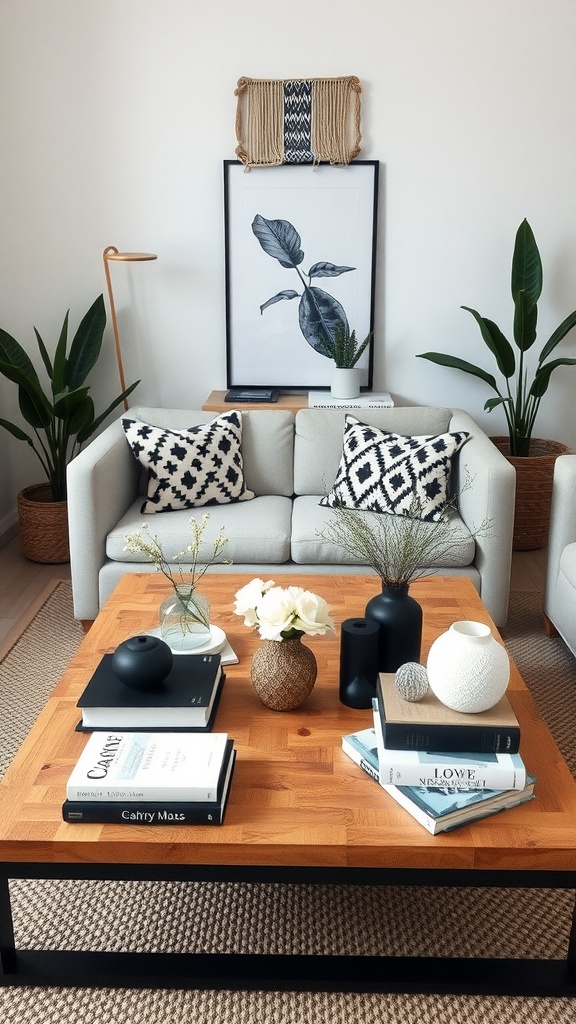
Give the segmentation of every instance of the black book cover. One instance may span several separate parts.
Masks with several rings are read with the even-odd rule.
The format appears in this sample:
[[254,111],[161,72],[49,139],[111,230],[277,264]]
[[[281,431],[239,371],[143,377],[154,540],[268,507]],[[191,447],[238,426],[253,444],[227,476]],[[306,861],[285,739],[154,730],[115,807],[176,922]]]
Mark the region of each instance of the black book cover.
[[[105,654],[76,704],[84,713],[79,729],[113,728],[132,729],[210,729],[225,677],[222,670],[220,654],[175,655],[171,672],[156,689],[145,691],[136,690],[123,684],[112,669],[112,654]],[[148,723],[141,718],[132,725],[126,713],[127,709],[159,711]],[[114,708],[122,711],[122,717],[114,718]]]
[[233,739],[228,739],[226,746],[226,754],[223,760],[218,786],[217,801],[195,802],[168,801],[164,802],[65,800],[62,806],[62,819],[69,823],[89,824],[94,823],[98,824],[175,825],[198,825],[202,824],[217,825],[223,823],[236,759],[236,752],[233,745]]

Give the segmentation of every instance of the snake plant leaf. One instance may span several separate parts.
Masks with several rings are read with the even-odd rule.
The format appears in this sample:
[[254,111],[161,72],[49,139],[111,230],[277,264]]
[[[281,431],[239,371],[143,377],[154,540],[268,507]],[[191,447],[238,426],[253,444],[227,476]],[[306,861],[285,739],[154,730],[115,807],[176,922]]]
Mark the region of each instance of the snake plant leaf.
[[556,368],[560,366],[576,365],[576,359],[565,357],[554,360],[542,366],[536,371],[535,376],[530,389],[530,394],[537,398],[541,398],[547,390],[550,380],[551,375]]
[[341,304],[331,295],[321,289],[312,286],[306,288],[300,300],[299,309],[299,322],[301,331],[309,345],[317,351],[324,355],[325,353],[322,349],[322,339],[334,337],[337,328],[343,329],[348,335],[349,329],[347,317]]
[[291,300],[297,297],[299,297],[300,293],[291,289],[287,289],[276,294],[260,306],[260,313],[262,314],[265,309],[274,304],[280,301],[287,300]]
[[97,362],[100,353],[106,321],[106,315],[103,295],[101,294],[94,302],[82,319],[71,344],[66,364],[65,383],[71,390],[75,390],[83,384],[88,374]]
[[540,363],[544,361],[556,347],[558,344],[576,324],[576,311],[571,312],[553,333],[544,347],[540,355]]
[[308,275],[310,279],[322,277],[336,277],[356,269],[355,267],[345,266],[337,266],[329,262],[322,261],[314,264],[309,270]]
[[521,352],[525,352],[532,346],[536,339],[537,333],[537,316],[538,308],[536,304],[532,304],[530,298],[522,288],[516,295],[514,301],[514,318],[513,325],[514,339],[518,348]]
[[511,289],[514,303],[520,291],[525,292],[529,305],[535,305],[541,296],[543,278],[542,263],[535,237],[528,221],[524,219],[518,229],[516,236],[512,262],[511,281]]
[[496,381],[493,375],[479,367],[465,360],[447,354],[434,352],[425,352],[427,353],[418,354],[416,358],[423,358],[442,366],[457,369],[470,375],[477,377],[489,385],[492,389],[497,391]]
[[483,317],[475,310],[466,306],[460,307],[471,313],[478,324],[483,340],[496,359],[499,371],[507,378],[513,376],[516,366],[515,356],[512,346],[498,326],[493,321]]
[[292,224],[288,221],[280,219],[274,220],[268,220],[257,213],[251,226],[254,234],[267,254],[278,260],[283,267],[290,269],[299,266],[304,258],[304,253],[301,248],[301,238]]

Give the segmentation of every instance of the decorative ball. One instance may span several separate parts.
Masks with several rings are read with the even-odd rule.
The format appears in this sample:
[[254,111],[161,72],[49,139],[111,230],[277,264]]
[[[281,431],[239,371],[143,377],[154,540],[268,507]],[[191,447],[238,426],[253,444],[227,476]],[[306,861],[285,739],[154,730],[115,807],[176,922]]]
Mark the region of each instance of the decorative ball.
[[411,702],[416,702],[422,699],[428,691],[429,687],[428,676],[426,668],[421,664],[414,662],[407,662],[399,667],[396,673],[395,680],[396,688],[401,697],[405,700]]
[[170,672],[173,665],[173,654],[168,645],[159,638],[147,635],[137,635],[126,640],[117,647],[113,654],[111,663],[113,671],[123,684],[137,690],[148,691],[157,688]]

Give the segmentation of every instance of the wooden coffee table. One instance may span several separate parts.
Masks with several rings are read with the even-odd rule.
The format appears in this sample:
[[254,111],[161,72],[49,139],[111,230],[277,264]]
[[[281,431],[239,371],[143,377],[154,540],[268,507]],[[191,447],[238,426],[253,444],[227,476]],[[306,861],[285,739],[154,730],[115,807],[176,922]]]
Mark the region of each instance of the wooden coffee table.
[[[250,659],[260,640],[232,612],[233,595],[250,577],[227,574],[206,576],[202,587],[212,604],[212,620],[224,628],[241,662],[229,668],[214,728],[234,737],[238,757],[224,826],[192,827],[64,824],[60,814],[67,778],[87,738],[75,730],[78,719],[76,702],[101,656],[127,637],[151,628],[157,622],[157,609],[168,588],[160,575],[126,575],[107,603],[22,746],[0,787],[0,957],[3,984],[97,985],[129,987],[280,988],[295,990],[356,990],[576,994],[576,942],[572,933],[567,960],[308,956],[76,952],[14,949],[8,878],[254,881],[576,889],[576,785],[514,665],[508,693],[522,727],[521,752],[530,771],[538,777],[535,801],[433,838],[341,752],[341,735],[370,726],[371,712],[348,709],[338,699],[339,634],[307,639],[320,667],[316,686],[303,707],[279,714],[262,706],[249,682]],[[411,591],[424,607],[423,659],[432,640],[458,618],[483,620],[495,628],[469,580],[462,578],[430,578],[413,585]],[[303,585],[327,598],[337,623],[362,613],[367,601],[380,587],[375,576],[279,576],[277,583]]]

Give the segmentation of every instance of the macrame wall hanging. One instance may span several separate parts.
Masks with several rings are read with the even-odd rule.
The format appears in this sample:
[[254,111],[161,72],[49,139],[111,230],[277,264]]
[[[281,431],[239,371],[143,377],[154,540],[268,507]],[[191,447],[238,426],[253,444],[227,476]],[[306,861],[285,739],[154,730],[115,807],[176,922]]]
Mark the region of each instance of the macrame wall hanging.
[[346,165],[360,153],[360,101],[361,87],[357,76],[338,78],[321,78],[297,80],[256,80],[244,77],[239,80],[235,94],[238,98],[236,119],[237,157],[248,169],[253,166],[273,166],[285,163],[318,163],[323,160],[336,165]]

